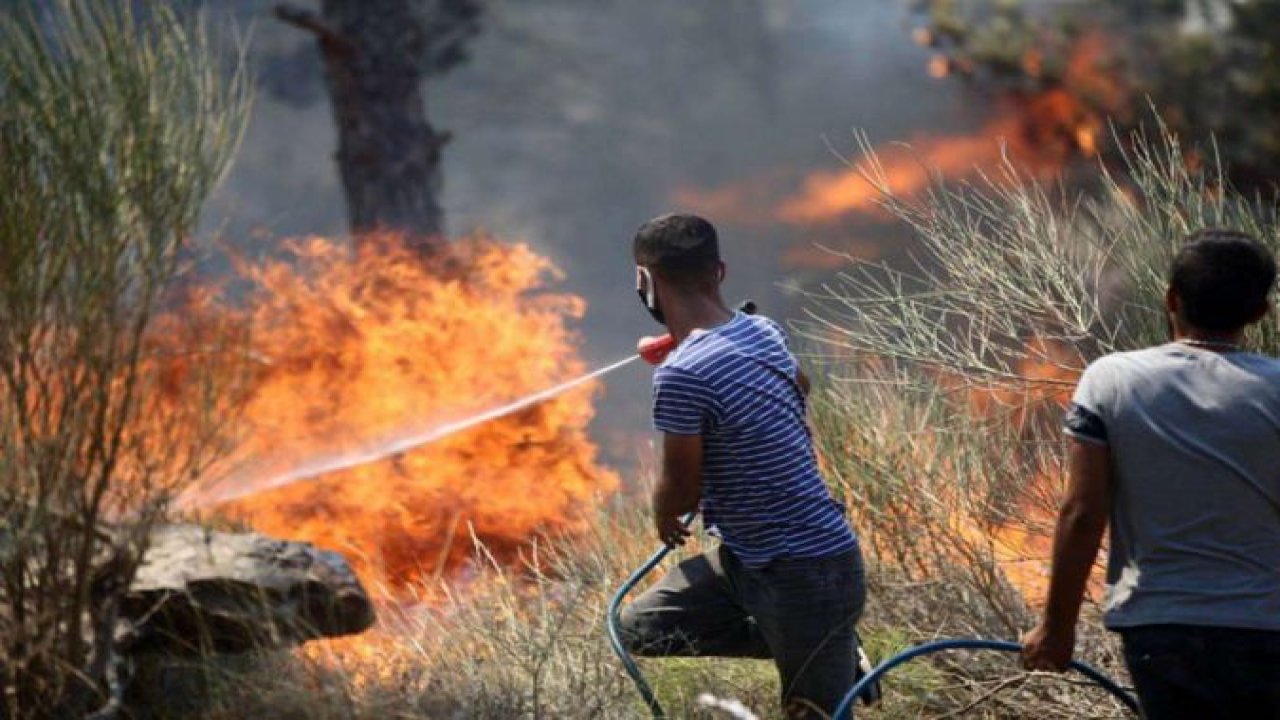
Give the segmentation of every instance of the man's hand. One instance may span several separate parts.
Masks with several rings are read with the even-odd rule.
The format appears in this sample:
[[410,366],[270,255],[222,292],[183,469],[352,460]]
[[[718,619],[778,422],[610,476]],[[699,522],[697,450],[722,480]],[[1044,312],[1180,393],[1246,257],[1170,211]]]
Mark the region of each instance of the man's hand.
[[807,398],[810,394],[811,387],[811,383],[808,377],[801,369],[797,368],[795,377],[796,383],[800,390],[803,397]]
[[1052,631],[1046,624],[1042,623],[1022,637],[1022,663],[1027,670],[1045,670],[1057,672],[1065,671],[1073,655],[1075,640],[1074,629],[1068,630],[1065,634]]
[[648,336],[640,338],[637,344],[637,354],[651,365],[660,365],[677,344],[673,336],[669,333],[661,336]]
[[654,521],[660,541],[668,547],[673,548],[683,546],[690,535],[689,529],[678,516],[664,515],[655,514]]

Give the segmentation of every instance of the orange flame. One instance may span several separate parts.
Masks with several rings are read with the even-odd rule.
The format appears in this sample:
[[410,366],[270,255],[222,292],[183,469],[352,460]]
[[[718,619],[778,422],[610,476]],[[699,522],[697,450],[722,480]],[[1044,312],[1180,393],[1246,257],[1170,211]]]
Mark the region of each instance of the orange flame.
[[[1057,509],[1048,502],[1057,497],[1066,480],[1061,470],[1029,477],[1015,500],[1017,518],[1013,521],[986,527],[994,557],[1005,576],[1027,601],[1037,607],[1047,595],[1053,532]],[[1015,373],[1022,381],[1021,386],[975,389],[968,394],[970,406],[980,415],[991,416],[1001,407],[1004,417],[1016,428],[1024,428],[1034,421],[1035,414],[1056,424],[1057,417],[1070,400],[1072,392],[1083,370],[1084,360],[1078,352],[1061,342],[1038,337],[1027,341]],[[1096,572],[1090,582],[1090,591],[1096,593],[1102,586],[1102,577]]]
[[[458,241],[428,266],[394,236],[365,239],[355,255],[330,240],[312,237],[289,243],[294,258],[242,269],[255,286],[250,307],[256,356],[268,362],[254,379],[244,418],[249,433],[241,461],[264,479],[316,456],[357,449],[400,429],[453,421],[575,376],[585,369],[574,349],[575,337],[567,324],[585,309],[578,297],[540,292],[543,279],[555,269],[523,245],[504,246],[483,238]],[[311,541],[346,554],[366,581],[396,587],[456,569],[471,555],[471,532],[500,557],[508,557],[539,533],[579,530],[596,498],[617,488],[617,476],[600,466],[585,427],[592,416],[591,389],[579,390],[399,456],[237,500],[226,508],[265,533]]]
[[776,222],[777,187],[787,184],[788,179],[783,173],[767,172],[761,176],[740,182],[713,188],[702,188],[690,186],[680,186],[670,193],[670,200],[675,207],[687,208],[712,218],[730,220],[740,226],[756,228],[769,227]]
[[[992,138],[1009,138],[1012,126],[1002,120],[971,136],[939,137],[924,136],[907,143],[910,148],[883,148],[876,151],[885,179],[894,193],[908,197],[919,193],[938,177],[968,174],[976,167],[999,159],[1000,145]],[[795,224],[811,224],[831,221],[853,212],[878,211],[879,192],[866,178],[868,168],[864,161],[840,172],[817,171],[808,177],[799,192],[782,202],[777,209],[777,217],[784,222]]]
[[[1057,174],[1071,158],[1097,155],[1107,116],[1122,117],[1127,113],[1130,93],[1122,78],[1113,72],[1106,35],[1096,32],[1081,35],[1071,47],[1059,71],[1048,77],[1046,57],[1039,49],[1028,52],[1022,60],[1022,70],[1040,89],[1010,91],[998,101],[996,116],[972,134],[918,136],[905,143],[909,150],[891,146],[877,147],[875,153],[888,186],[897,196],[912,197],[938,179],[970,176],[980,169],[993,167],[1007,151],[1017,163],[1041,176]],[[762,178],[715,189],[680,188],[672,197],[679,203],[741,225],[758,226],[774,222],[805,226],[829,224],[852,214],[878,213],[879,191],[866,180],[867,162],[861,161],[842,171],[816,171],[804,178],[798,191],[777,201],[777,178]],[[970,73],[966,60],[935,53],[926,65],[929,75],[941,78],[954,72]],[[933,42],[927,30],[917,33],[917,41]]]

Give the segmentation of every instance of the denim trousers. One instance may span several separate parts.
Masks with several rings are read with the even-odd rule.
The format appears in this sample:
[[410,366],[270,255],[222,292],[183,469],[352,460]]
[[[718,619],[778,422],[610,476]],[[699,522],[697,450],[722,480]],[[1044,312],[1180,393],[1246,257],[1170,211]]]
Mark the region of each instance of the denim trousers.
[[1125,659],[1147,720],[1166,720],[1178,718],[1218,718],[1272,720],[1280,717],[1280,632],[1272,631],[1185,625],[1148,625],[1121,629]]
[[780,676],[783,706],[791,718],[828,718],[855,682],[857,640],[854,628],[865,604],[866,588],[862,558],[858,549],[823,558],[779,558],[761,567],[747,567],[724,545],[683,561],[622,611],[623,638],[633,653],[644,656],[731,657],[773,659]]

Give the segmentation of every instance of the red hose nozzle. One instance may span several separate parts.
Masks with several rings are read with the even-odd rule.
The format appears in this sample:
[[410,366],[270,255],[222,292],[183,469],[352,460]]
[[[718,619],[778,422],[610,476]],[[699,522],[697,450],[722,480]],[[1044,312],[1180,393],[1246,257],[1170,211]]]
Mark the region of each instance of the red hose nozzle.
[[652,365],[659,365],[676,346],[675,338],[669,334],[659,336],[647,336],[640,339],[637,345],[637,352],[644,360]]
[[[663,362],[668,354],[676,347],[677,343],[671,333],[660,336],[647,336],[640,338],[637,344],[637,354],[651,365],[658,365]],[[740,304],[737,309],[744,314],[753,315],[757,312],[756,302],[748,300]]]

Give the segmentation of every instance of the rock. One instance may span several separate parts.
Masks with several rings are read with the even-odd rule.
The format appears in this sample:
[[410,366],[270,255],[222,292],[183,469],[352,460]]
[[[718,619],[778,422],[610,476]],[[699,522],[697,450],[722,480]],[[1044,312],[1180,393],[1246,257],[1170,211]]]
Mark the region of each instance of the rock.
[[152,533],[150,546],[122,605],[126,652],[177,655],[242,652],[295,645],[315,638],[356,634],[371,626],[376,616],[369,597],[346,561],[336,553],[318,549],[307,543],[278,540],[258,534],[213,531],[194,524],[161,526]]

